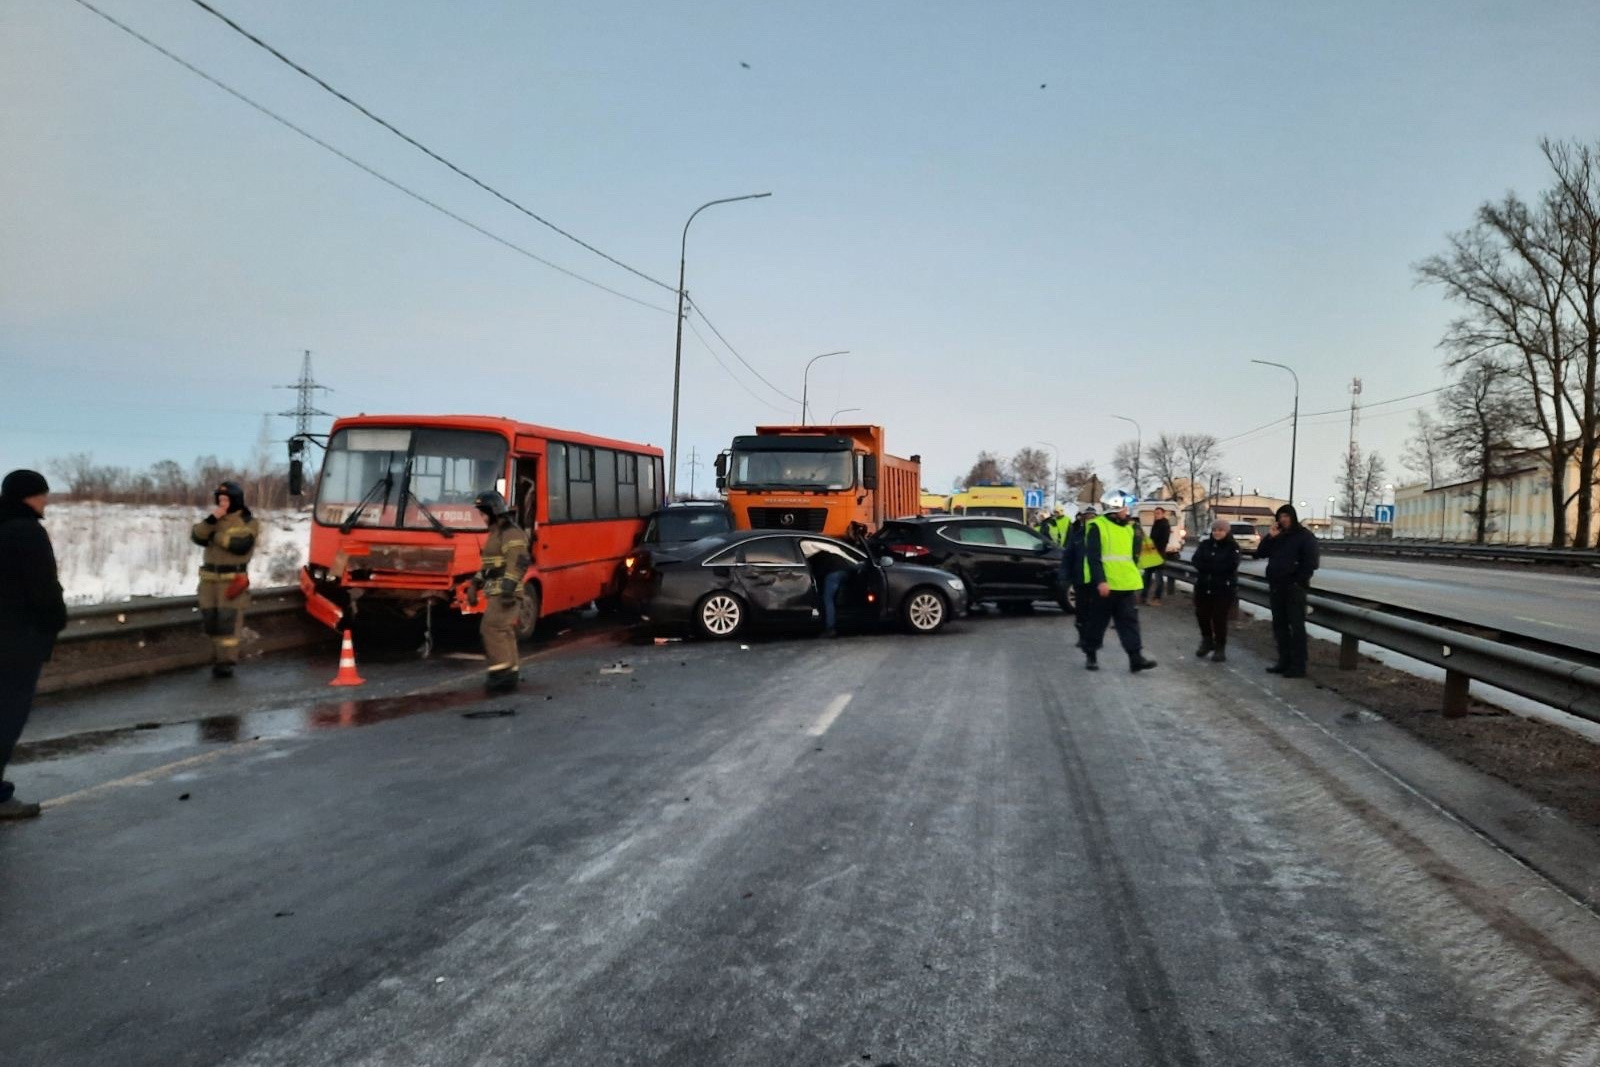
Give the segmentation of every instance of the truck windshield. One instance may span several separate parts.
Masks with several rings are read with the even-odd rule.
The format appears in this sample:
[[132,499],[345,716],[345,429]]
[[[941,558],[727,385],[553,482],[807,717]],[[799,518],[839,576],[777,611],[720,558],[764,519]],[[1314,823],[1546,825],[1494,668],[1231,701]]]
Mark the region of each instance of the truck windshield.
[[842,490],[854,487],[853,453],[849,451],[734,451],[730,458],[728,483],[731,488],[765,488],[825,490]]
[[352,427],[339,430],[330,441],[319,485],[315,515],[318,522],[331,525],[348,522],[354,512],[353,526],[432,529],[428,511],[444,526],[457,529],[480,529],[485,521],[472,505],[477,493],[500,488],[506,469],[507,442],[497,435],[475,431],[363,427]]

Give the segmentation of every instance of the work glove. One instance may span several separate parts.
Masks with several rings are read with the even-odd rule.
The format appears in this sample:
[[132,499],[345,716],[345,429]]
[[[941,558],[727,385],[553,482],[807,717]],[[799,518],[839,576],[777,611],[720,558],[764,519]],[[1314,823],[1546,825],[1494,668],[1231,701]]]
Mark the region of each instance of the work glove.
[[470,607],[476,607],[479,600],[479,585],[475,582],[468,585],[465,596],[466,602]]

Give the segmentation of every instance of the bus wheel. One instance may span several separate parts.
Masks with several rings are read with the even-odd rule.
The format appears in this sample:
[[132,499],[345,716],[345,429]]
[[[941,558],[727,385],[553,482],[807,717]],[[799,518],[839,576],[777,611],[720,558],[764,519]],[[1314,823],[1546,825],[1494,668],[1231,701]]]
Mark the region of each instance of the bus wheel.
[[541,603],[540,593],[538,588],[530,584],[524,587],[524,595],[519,598],[519,611],[516,626],[516,633],[518,640],[528,640],[533,636],[539,620]]
[[912,591],[902,606],[902,617],[907,629],[914,634],[932,634],[943,626],[949,615],[947,602],[941,593],[930,587],[921,587]]
[[724,591],[716,591],[704,598],[696,609],[695,623],[702,636],[711,639],[726,639],[735,636],[745,624],[747,613],[744,603],[735,595]]

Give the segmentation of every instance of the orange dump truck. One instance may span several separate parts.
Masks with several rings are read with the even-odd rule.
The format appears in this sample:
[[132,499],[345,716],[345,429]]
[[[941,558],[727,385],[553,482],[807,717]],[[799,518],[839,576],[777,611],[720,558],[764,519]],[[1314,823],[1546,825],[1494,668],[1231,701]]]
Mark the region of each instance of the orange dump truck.
[[886,453],[883,427],[868,425],[836,425],[828,426],[761,426],[754,435],[735,437],[730,450],[717,459],[718,487],[725,489],[736,529],[787,529],[843,537],[851,523],[861,523],[874,532],[886,520],[917,515],[920,510],[920,456],[903,459]]

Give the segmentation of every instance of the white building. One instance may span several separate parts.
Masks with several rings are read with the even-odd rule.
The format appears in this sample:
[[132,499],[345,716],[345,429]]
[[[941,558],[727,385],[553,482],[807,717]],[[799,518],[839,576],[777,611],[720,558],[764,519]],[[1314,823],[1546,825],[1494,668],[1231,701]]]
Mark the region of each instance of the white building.
[[[1548,466],[1538,450],[1520,450],[1507,457],[1509,470],[1490,481],[1487,499],[1486,541],[1498,544],[1545,546],[1551,542],[1553,517]],[[1476,515],[1479,487],[1476,479],[1429,488],[1420,483],[1394,489],[1395,516],[1393,534],[1398,538],[1469,542],[1476,540]],[[1567,530],[1570,537],[1576,525],[1577,501],[1575,494],[1567,507]],[[1570,492],[1578,483],[1576,460],[1570,465],[1566,483]],[[1596,519],[1600,521],[1600,491],[1592,487]]]

